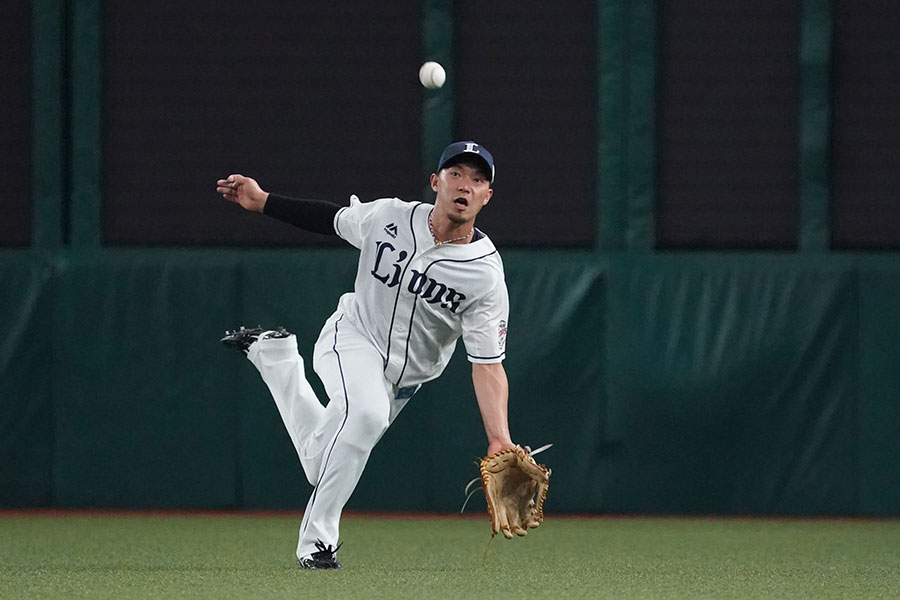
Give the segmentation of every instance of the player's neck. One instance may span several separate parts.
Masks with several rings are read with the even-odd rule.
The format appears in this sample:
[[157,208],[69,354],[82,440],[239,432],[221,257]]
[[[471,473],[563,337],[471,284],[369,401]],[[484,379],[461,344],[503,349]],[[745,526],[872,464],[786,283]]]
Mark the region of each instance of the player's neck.
[[448,218],[441,219],[439,215],[434,214],[434,210],[432,210],[428,218],[429,228],[436,245],[455,244],[466,244],[473,240],[474,226],[474,220],[459,224],[455,223]]

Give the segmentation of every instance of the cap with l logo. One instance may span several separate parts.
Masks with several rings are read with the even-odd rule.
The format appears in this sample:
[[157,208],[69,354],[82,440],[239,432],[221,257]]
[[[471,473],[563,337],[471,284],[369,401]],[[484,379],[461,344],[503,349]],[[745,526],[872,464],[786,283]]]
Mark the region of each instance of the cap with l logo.
[[445,148],[439,160],[438,171],[444,168],[450,163],[457,162],[463,158],[473,158],[482,162],[487,172],[490,176],[490,182],[493,183],[495,171],[493,157],[487,149],[472,141],[459,141],[451,144]]

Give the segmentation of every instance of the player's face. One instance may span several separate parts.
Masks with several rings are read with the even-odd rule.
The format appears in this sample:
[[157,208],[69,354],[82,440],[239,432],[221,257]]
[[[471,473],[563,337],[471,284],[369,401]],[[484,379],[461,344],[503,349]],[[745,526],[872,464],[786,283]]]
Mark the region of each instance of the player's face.
[[472,221],[491,198],[493,191],[490,186],[490,182],[480,168],[464,163],[460,163],[443,169],[438,173],[431,176],[432,189],[436,192],[435,209],[446,215],[449,220],[457,224],[462,224]]

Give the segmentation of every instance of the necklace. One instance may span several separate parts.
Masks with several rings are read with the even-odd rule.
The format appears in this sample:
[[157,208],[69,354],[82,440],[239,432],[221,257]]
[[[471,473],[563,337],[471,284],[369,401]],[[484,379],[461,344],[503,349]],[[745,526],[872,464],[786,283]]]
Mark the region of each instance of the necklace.
[[432,221],[432,212],[429,213],[428,220],[428,224],[430,232],[435,242],[435,246],[439,246],[449,244],[455,242],[464,240],[472,236],[474,229],[470,229],[470,231],[465,235],[448,240],[444,241],[439,241],[437,237],[433,228]]

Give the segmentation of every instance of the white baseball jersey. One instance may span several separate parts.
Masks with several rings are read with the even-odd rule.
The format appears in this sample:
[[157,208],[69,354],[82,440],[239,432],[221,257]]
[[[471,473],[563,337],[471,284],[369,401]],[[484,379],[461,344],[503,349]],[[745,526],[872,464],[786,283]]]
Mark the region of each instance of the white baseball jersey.
[[361,251],[354,292],[341,296],[339,307],[360,331],[364,331],[383,357],[385,377],[399,387],[413,386],[434,379],[443,372],[453,353],[458,339],[462,336],[469,361],[477,363],[494,363],[504,360],[508,317],[508,296],[502,262],[496,248],[486,235],[467,244],[447,244],[436,246],[427,221],[433,205],[391,198],[362,203],[354,195],[350,206],[339,209],[334,220],[335,233]]

